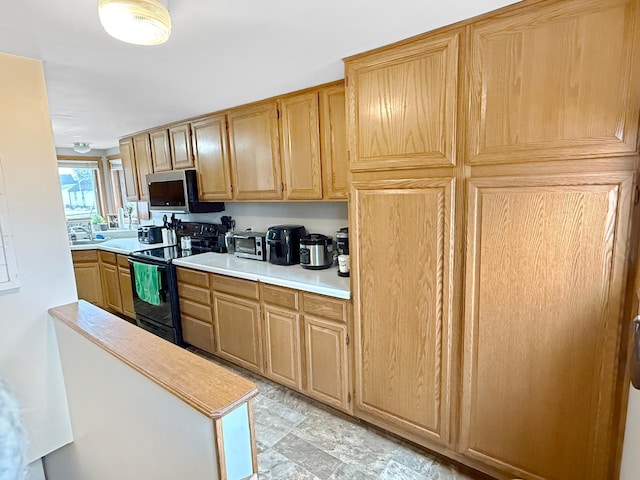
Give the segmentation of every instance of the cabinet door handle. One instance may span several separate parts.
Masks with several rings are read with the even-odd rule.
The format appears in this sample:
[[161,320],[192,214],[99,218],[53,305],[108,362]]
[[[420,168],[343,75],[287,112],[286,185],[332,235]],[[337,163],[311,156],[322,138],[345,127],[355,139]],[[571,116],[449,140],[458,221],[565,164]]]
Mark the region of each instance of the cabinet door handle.
[[633,339],[633,348],[630,368],[631,378],[632,385],[637,389],[640,389],[640,314],[634,318],[633,322],[634,326]]

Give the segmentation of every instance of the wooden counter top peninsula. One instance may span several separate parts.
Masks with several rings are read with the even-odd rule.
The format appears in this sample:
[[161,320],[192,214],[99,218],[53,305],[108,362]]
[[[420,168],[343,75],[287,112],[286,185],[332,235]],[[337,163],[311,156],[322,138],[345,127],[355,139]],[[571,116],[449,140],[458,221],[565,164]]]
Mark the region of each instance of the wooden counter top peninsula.
[[[79,460],[97,470],[101,464],[107,465],[120,455],[139,463],[137,475],[151,475],[157,479],[157,460],[146,460],[130,453],[127,442],[151,444],[158,442],[158,448],[164,448],[168,437],[176,444],[169,452],[151,457],[167,463],[162,478],[171,478],[170,469],[186,455],[194,455],[194,449],[203,448],[195,461],[190,463],[190,478],[239,480],[253,477],[257,470],[252,407],[252,399],[258,392],[255,384],[211,362],[158,337],[87,302],[81,301],[49,309],[48,313],[54,321],[63,369],[74,436],[73,447],[55,458],[51,466],[65,472],[69,479],[82,477],[74,474],[74,466]],[[95,422],[94,418],[102,415],[122,425]],[[101,442],[113,451],[107,456],[94,446]],[[124,431],[128,440],[113,442],[114,437],[121,439]],[[203,467],[192,467],[194,463],[201,463]],[[131,473],[130,462],[126,472]],[[209,441],[210,447],[202,448]]]

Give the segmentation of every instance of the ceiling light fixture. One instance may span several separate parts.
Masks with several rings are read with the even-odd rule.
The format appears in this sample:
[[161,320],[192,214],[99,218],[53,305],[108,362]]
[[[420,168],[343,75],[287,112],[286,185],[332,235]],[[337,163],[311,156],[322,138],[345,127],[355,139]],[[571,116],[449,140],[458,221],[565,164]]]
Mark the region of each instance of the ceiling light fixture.
[[73,145],[73,150],[78,153],[87,153],[91,151],[91,146],[90,148],[89,143],[83,142],[75,142]]
[[171,33],[171,20],[167,8],[158,0],[98,0],[98,12],[101,24],[107,33],[113,37],[124,42],[140,45],[158,45],[166,42]]

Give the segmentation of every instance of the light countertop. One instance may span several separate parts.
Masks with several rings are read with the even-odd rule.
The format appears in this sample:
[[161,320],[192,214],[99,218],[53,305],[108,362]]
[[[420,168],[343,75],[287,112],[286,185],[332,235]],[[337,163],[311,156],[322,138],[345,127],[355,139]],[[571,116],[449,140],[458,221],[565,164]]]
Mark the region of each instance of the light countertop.
[[176,265],[224,275],[276,285],[344,299],[350,299],[350,279],[337,276],[337,267],[321,270],[313,270],[305,269],[298,265],[283,266],[275,265],[262,261],[238,258],[231,254],[204,253],[174,260],[173,263]]
[[159,243],[153,244],[139,243],[137,237],[133,238],[112,238],[99,243],[94,243],[73,245],[69,246],[72,251],[81,250],[102,250],[126,255],[132,252],[175,245],[172,243]]
[[[173,260],[174,265],[250,280],[311,292],[343,299],[350,299],[350,279],[337,276],[337,267],[321,270],[313,270],[305,269],[298,265],[285,266],[275,265],[262,261],[238,258],[231,254],[209,253],[204,253]],[[70,246],[72,251],[81,250],[101,250],[126,255],[132,252],[173,245],[161,243],[151,245],[138,242],[137,238],[113,238],[97,244],[74,245]]]

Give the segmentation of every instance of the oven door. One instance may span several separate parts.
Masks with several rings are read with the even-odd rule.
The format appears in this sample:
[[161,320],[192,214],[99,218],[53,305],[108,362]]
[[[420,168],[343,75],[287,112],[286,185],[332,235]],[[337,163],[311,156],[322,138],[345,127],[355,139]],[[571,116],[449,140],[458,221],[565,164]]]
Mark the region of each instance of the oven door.
[[[134,309],[136,316],[137,325],[161,337],[178,344],[182,343],[180,323],[179,308],[177,294],[177,284],[174,266],[170,263],[149,261],[137,257],[133,258],[129,257]],[[134,262],[153,265],[158,268],[159,280],[159,293],[160,301],[159,305],[153,305],[141,299],[136,289]]]

